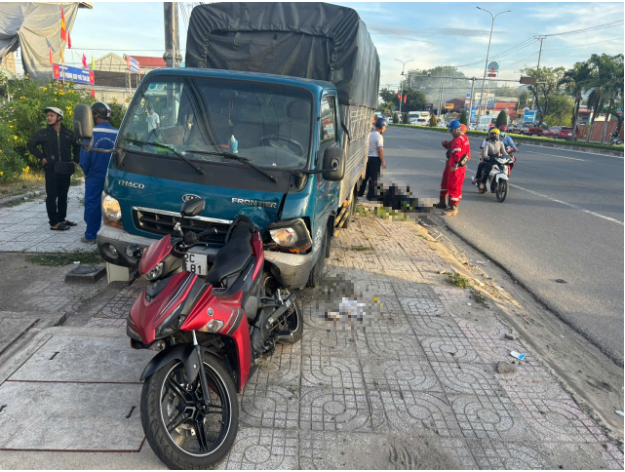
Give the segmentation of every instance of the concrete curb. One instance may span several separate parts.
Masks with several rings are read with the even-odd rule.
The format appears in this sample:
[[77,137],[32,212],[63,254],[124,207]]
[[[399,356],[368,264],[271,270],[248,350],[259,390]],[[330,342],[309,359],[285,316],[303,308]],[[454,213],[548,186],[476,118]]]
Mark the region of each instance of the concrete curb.
[[[620,157],[624,157],[624,153],[619,151],[613,151],[604,149],[580,146],[566,145],[562,145],[554,143],[542,143],[544,142],[526,140],[522,137],[515,137],[514,140],[520,143],[565,150],[569,150],[593,154],[599,154]],[[414,130],[417,131],[429,133],[447,133],[443,130],[431,129],[425,130],[415,127]],[[388,126],[394,126],[398,128],[411,129],[406,126],[400,126],[392,124]],[[471,132],[468,133],[471,137]]]

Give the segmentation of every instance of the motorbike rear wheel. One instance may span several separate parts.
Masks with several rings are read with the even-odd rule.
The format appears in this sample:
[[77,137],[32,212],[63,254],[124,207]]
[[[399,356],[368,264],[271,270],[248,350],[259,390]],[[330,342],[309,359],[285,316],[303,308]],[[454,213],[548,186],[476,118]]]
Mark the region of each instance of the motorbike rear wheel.
[[285,329],[289,334],[279,336],[278,342],[282,344],[294,344],[302,339],[304,328],[304,320],[302,310],[296,295],[293,295],[291,299],[292,304],[291,313],[287,316]]
[[497,186],[496,193],[496,197],[498,202],[504,202],[507,196],[508,192],[508,181],[504,180],[500,180]]
[[159,459],[171,469],[207,469],[226,456],[234,443],[238,429],[239,406],[233,381],[220,362],[215,356],[205,353],[203,361],[209,388],[210,405],[205,408],[201,402],[203,395],[199,378],[192,384],[188,383],[183,363],[177,360],[173,361],[150,377],[144,383],[141,396],[141,416],[142,424],[148,443]]

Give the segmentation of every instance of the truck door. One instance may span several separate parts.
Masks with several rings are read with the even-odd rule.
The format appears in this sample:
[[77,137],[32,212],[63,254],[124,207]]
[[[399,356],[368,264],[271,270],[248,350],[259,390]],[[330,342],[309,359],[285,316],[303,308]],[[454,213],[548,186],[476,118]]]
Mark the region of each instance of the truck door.
[[[340,182],[334,182],[326,181],[321,174],[317,174],[316,177],[315,213],[313,229],[314,249],[322,242],[323,233],[326,229],[327,220],[332,210],[337,206],[336,200]],[[323,164],[323,157],[327,148],[333,146],[339,146],[337,134],[338,125],[337,114],[336,95],[329,93],[323,96],[321,101],[320,114],[319,140],[320,144],[315,163],[315,168],[320,168]]]

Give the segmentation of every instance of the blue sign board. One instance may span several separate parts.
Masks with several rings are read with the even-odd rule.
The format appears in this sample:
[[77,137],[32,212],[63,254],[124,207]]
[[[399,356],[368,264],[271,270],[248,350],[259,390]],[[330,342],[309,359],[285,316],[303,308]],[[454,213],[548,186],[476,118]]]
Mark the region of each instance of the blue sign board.
[[126,57],[127,61],[128,70],[131,72],[139,74],[140,72],[140,63],[135,58],[128,56]]
[[537,110],[525,110],[523,116],[523,121],[526,122],[535,122],[537,117]]
[[475,106],[473,106],[471,111],[471,115],[470,122],[475,122],[476,116],[476,111],[477,107]]
[[53,64],[53,78],[57,80],[63,80],[83,84],[93,84],[95,83],[93,71],[59,64]]

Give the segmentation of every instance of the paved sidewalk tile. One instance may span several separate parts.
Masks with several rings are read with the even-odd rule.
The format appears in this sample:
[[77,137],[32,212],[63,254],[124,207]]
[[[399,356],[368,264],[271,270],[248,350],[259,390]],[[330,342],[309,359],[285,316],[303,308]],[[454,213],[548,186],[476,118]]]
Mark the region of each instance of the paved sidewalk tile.
[[50,230],[45,204],[45,195],[16,206],[0,208],[0,252],[65,252],[77,250],[94,251],[94,246],[80,242],[86,230],[86,224],[84,220],[84,184],[70,187],[68,195],[68,208],[67,219],[78,224],[64,232]]

